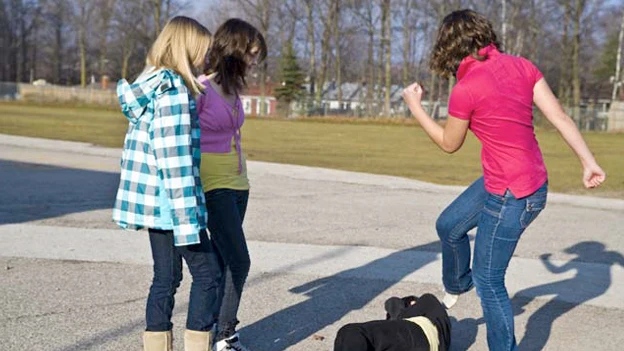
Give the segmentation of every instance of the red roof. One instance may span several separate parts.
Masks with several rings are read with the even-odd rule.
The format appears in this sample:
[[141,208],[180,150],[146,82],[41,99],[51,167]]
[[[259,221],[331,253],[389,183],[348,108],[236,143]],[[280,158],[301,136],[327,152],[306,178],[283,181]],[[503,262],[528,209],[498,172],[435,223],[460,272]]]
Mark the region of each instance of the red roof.
[[[244,91],[243,93],[244,95],[253,96],[260,96],[261,94],[260,85],[255,82],[252,83],[250,82],[247,87]],[[268,96],[273,96],[273,92],[276,85],[277,84],[275,84],[271,82],[267,82],[265,86],[265,95]]]

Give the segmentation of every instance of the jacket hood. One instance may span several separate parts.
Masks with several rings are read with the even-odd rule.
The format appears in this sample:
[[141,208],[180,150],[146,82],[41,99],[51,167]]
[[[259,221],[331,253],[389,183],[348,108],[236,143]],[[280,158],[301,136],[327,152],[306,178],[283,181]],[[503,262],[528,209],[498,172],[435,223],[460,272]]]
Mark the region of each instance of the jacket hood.
[[119,80],[117,87],[117,93],[120,105],[123,113],[130,122],[136,124],[145,113],[150,102],[159,95],[176,86],[179,85],[180,79],[174,72],[166,69],[160,69],[156,70],[152,69],[146,69],[132,84],[124,79]]

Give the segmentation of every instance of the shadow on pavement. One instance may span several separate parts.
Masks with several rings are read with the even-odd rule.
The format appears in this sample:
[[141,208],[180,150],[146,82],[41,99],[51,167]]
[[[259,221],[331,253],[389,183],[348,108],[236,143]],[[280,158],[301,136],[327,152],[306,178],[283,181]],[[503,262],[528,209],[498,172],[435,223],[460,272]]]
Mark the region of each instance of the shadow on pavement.
[[0,219],[0,224],[13,224],[57,217],[68,214],[94,210],[112,208],[119,182],[119,174],[104,172],[74,169],[28,163],[0,160]]
[[[396,252],[386,257],[378,259],[359,267],[340,272],[332,276],[319,279],[291,289],[292,293],[305,295],[309,299],[276,312],[242,329],[241,332],[251,349],[260,349],[266,351],[273,351],[284,350],[313,335],[320,330],[336,322],[352,311],[361,309],[372,300],[413,272],[435,261],[436,255],[422,255],[414,254],[418,251],[439,252],[440,241],[436,241],[427,244]],[[361,279],[362,276],[385,277],[382,279]],[[329,342],[333,342],[334,336],[325,335]]]
[[[586,241],[575,244],[563,251],[568,254],[573,254],[577,256],[561,266],[555,266],[550,260],[550,254],[545,254],[541,256],[542,261],[547,269],[554,274],[561,274],[570,271],[576,271],[575,277],[555,282],[528,288],[517,292],[512,300],[515,316],[525,313],[524,307],[530,303],[536,298],[555,295],[550,300],[531,315],[528,320],[524,337],[519,341],[518,350],[523,351],[538,351],[546,349],[546,345],[551,336],[552,326],[557,319],[577,307],[604,294],[611,285],[611,267],[615,265],[624,266],[624,257],[621,253],[614,251],[607,251],[604,244],[594,241]],[[453,331],[453,337],[459,337],[452,341],[452,350],[467,350],[476,340],[476,331],[478,325],[484,323],[483,318],[476,319],[468,318],[454,323],[453,327],[458,328],[458,332]],[[591,272],[587,271],[587,262],[600,262],[592,265]],[[472,330],[475,334],[473,338]]]

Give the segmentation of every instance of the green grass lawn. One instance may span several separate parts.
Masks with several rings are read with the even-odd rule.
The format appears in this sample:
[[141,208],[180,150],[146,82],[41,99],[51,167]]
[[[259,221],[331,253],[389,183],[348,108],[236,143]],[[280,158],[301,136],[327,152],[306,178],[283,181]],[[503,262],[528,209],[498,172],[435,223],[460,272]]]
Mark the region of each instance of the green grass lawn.
[[[248,119],[243,130],[243,144],[249,159],[402,176],[442,184],[467,185],[481,174],[479,158],[480,146],[476,139],[470,135],[462,150],[450,156],[439,150],[418,127],[411,124],[369,122],[365,123],[332,123],[325,120],[292,120]],[[121,147],[127,125],[126,120],[120,112],[82,107],[37,106],[13,103],[0,103],[0,133],[87,142],[110,147]],[[581,168],[575,156],[556,132],[540,129],[537,134],[549,171],[551,189],[558,192],[575,193],[624,198],[624,134],[585,133],[585,138],[608,175],[608,181],[599,189],[591,192],[583,189],[581,182]]]

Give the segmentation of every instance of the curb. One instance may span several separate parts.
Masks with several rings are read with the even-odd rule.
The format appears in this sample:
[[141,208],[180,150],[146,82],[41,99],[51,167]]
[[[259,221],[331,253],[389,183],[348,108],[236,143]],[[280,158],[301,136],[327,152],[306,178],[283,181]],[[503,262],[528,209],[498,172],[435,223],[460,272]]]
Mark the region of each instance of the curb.
[[[250,170],[262,171],[263,173],[306,180],[327,181],[364,185],[380,186],[392,189],[402,189],[435,193],[458,194],[467,187],[441,185],[400,177],[339,170],[316,167],[254,161],[248,161]],[[65,141],[0,134],[0,145],[29,148],[60,151],[85,155],[116,158],[121,157],[121,149],[100,147],[89,143]],[[624,199],[617,199],[555,193],[549,193],[548,203],[553,204],[565,204],[579,207],[608,210],[624,211]]]

